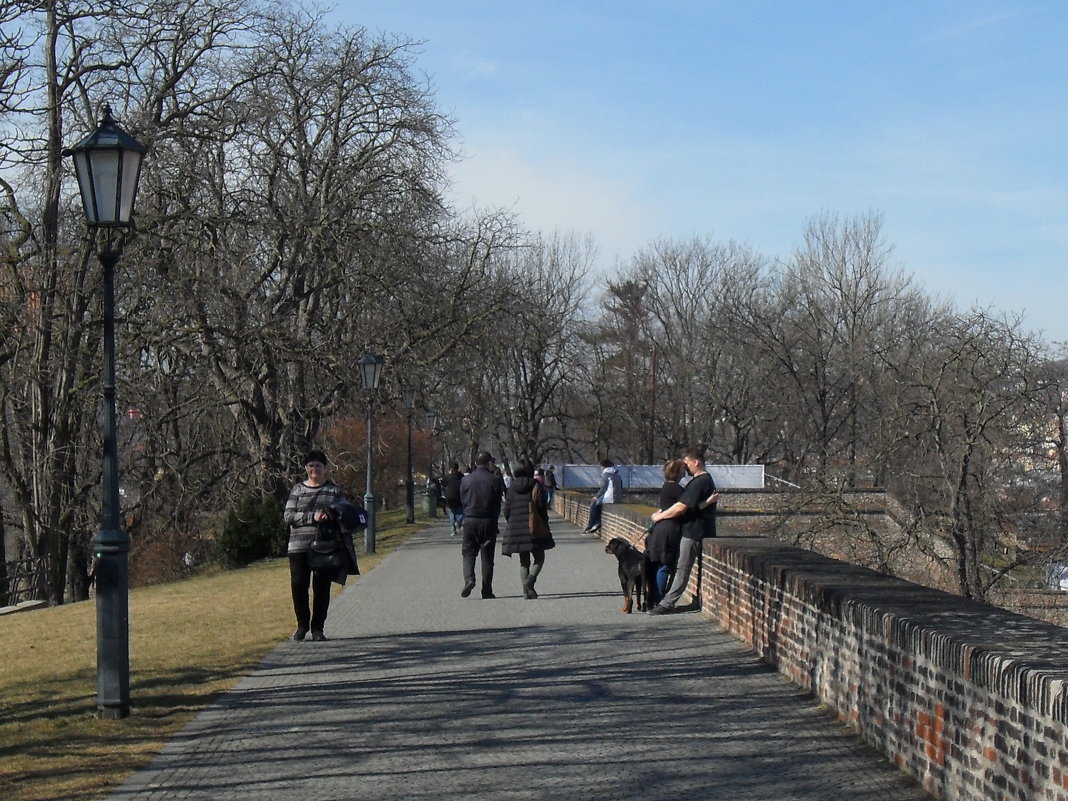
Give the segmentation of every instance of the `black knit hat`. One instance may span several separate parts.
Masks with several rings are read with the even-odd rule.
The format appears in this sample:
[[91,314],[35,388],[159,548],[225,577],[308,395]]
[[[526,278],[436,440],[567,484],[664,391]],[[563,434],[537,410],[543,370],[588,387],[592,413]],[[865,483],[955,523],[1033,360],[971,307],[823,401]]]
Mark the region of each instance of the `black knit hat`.
[[306,465],[312,462],[318,462],[324,465],[324,466],[328,464],[327,458],[324,452],[320,450],[312,450],[308,452],[303,463]]

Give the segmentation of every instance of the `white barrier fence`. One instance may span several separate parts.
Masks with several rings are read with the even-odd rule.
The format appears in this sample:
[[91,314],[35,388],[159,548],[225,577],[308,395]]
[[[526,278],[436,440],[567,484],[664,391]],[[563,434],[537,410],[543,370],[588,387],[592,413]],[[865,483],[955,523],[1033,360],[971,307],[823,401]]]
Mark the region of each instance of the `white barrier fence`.
[[[763,489],[765,484],[764,465],[705,465],[718,489]],[[599,465],[562,464],[553,466],[558,485],[565,489],[599,487],[603,468]],[[624,491],[631,489],[658,489],[664,482],[663,465],[615,465],[622,479]]]

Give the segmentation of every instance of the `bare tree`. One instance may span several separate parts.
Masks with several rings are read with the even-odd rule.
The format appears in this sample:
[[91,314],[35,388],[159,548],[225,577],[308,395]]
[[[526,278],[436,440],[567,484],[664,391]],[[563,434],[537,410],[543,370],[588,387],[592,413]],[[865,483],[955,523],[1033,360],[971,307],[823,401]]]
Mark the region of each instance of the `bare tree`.
[[[217,57],[221,41],[240,34],[245,15],[227,15],[227,3],[58,2],[4,4],[3,13],[22,59],[13,95],[18,107],[6,109],[3,154],[9,165],[17,157],[18,165],[5,173],[5,268],[3,294],[6,362],[0,359],[0,466],[19,507],[22,537],[49,568],[49,600],[63,601],[67,583],[74,597],[85,597],[90,573],[89,537],[97,525],[94,512],[99,470],[95,408],[99,375],[99,326],[98,267],[67,188],[61,147],[94,127],[100,107],[110,102],[132,132],[150,145],[162,140],[182,115],[168,116],[160,112],[162,95],[208,100],[203,76],[214,74],[197,64]],[[130,340],[125,314],[140,302],[121,280],[119,303],[121,343]],[[119,397],[125,406],[131,382],[124,353]],[[139,68],[152,73],[152,80],[136,81]],[[152,50],[159,56],[150,66],[144,53]],[[138,88],[152,88],[152,96],[139,95]],[[156,110],[153,114],[138,113],[146,107]]]
[[[366,349],[392,357],[429,338],[402,323],[402,297],[428,293],[427,259],[409,260],[417,240],[438,254],[428,234],[446,215],[440,199],[441,160],[448,156],[448,121],[435,110],[428,90],[416,84],[409,73],[410,43],[370,37],[364,30],[330,31],[316,17],[278,11],[233,79],[239,87],[216,112],[220,120],[206,140],[176,140],[170,152],[182,161],[183,149],[210,169],[172,175],[177,191],[162,195],[158,221],[161,238],[174,246],[158,253],[154,268],[179,304],[173,311],[175,328],[189,332],[180,347],[196,359],[231,415],[257,468],[259,486],[278,496],[285,492],[291,460],[314,442],[324,419],[345,407],[360,382],[356,361]],[[188,206],[190,198],[203,198],[199,207]],[[169,269],[174,262],[184,265],[180,273]]]
[[739,308],[740,329],[762,357],[774,363],[780,380],[775,383],[783,424],[783,456],[795,473],[810,466],[825,477],[831,469],[841,470],[845,486],[857,484],[861,444],[870,419],[865,418],[881,349],[887,346],[885,332],[897,310],[914,292],[908,279],[888,269],[889,248],[883,243],[880,220],[875,215],[843,221],[828,215],[810,221],[802,244],[791,262],[781,267],[768,291],[750,296],[755,302]]
[[7,282],[4,294],[10,336],[7,361],[0,376],[0,410],[4,423],[0,437],[0,466],[18,501],[24,539],[48,570],[48,600],[59,603],[63,598],[71,543],[83,553],[93,524],[86,501],[95,487],[89,460],[95,389],[97,330],[96,264],[85,244],[79,247],[62,194],[62,145],[83,129],[75,111],[85,107],[84,86],[122,67],[122,57],[102,46],[100,32],[110,15],[123,15],[133,4],[106,2],[96,4],[54,1],[45,3],[15,3],[4,7],[5,29],[26,36],[16,44],[22,56],[16,94],[16,126],[4,129],[18,141],[7,140],[2,152],[9,163],[15,153],[21,166],[7,175],[5,219],[8,223]]
[[991,585],[1017,563],[1010,519],[1017,510],[1008,498],[1023,455],[1017,428],[1021,421],[1034,419],[1030,409],[1041,387],[1036,373],[1040,354],[1033,336],[1021,332],[1018,322],[1001,319],[979,310],[966,315],[942,319],[927,331],[929,338],[912,362],[896,366],[895,374],[904,389],[899,396],[898,417],[888,423],[911,435],[910,447],[902,452],[894,485],[932,531],[950,547],[961,594],[982,599]]
[[507,311],[495,320],[489,334],[497,343],[483,351],[492,383],[500,441],[513,458],[528,458],[538,463],[552,450],[560,414],[565,412],[554,401],[564,386],[577,354],[575,333],[588,290],[586,281],[593,255],[592,243],[557,234],[550,237],[537,237],[516,255],[510,266],[511,301]]

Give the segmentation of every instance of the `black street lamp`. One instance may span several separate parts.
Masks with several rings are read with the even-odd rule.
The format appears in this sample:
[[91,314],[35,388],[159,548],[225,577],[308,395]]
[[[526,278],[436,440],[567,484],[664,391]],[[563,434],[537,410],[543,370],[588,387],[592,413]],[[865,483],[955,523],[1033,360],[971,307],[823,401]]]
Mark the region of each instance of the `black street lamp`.
[[[436,494],[431,491],[432,486],[431,482],[434,473],[435,447],[433,439],[431,440],[430,457],[428,466],[427,481],[427,513],[428,517],[437,517],[437,499]],[[431,410],[426,412],[426,424],[431,433],[432,439],[437,433],[436,429],[438,417],[437,412]]]
[[126,718],[130,711],[129,674],[128,536],[121,527],[117,447],[114,310],[114,272],[122,252],[122,236],[115,235],[130,226],[143,157],[147,149],[119,127],[111,115],[111,108],[105,105],[103,116],[96,130],[62,154],[73,158],[87,224],[94,232],[102,228],[107,233],[97,256],[103,268],[104,355],[102,386],[104,400],[101,527],[92,540],[96,566],[97,628],[97,709],[100,717],[110,719]]
[[407,468],[405,485],[406,499],[406,522],[410,524],[415,523],[414,481],[413,478],[412,435],[414,399],[414,389],[409,385],[405,383],[402,387],[403,403],[407,413]]
[[373,491],[373,452],[372,448],[374,393],[378,386],[384,363],[384,358],[371,354],[364,354],[359,361],[364,388],[367,392],[367,446],[366,487],[364,502],[367,514],[367,523],[365,531],[365,554],[375,554],[375,501]]

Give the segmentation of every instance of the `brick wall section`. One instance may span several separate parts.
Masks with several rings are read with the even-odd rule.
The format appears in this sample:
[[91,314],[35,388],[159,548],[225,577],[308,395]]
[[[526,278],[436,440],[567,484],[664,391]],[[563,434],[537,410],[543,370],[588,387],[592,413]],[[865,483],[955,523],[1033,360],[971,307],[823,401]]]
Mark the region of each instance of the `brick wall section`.
[[[708,616],[751,646],[768,664],[835,710],[839,718],[937,797],[959,801],[1068,801],[1068,630],[763,538],[727,536],[705,542],[702,561],[691,577],[690,590]],[[643,512],[620,505],[604,508],[601,538],[621,536],[639,545],[648,519]],[[554,509],[581,527],[588,521],[588,495],[556,493]]]

